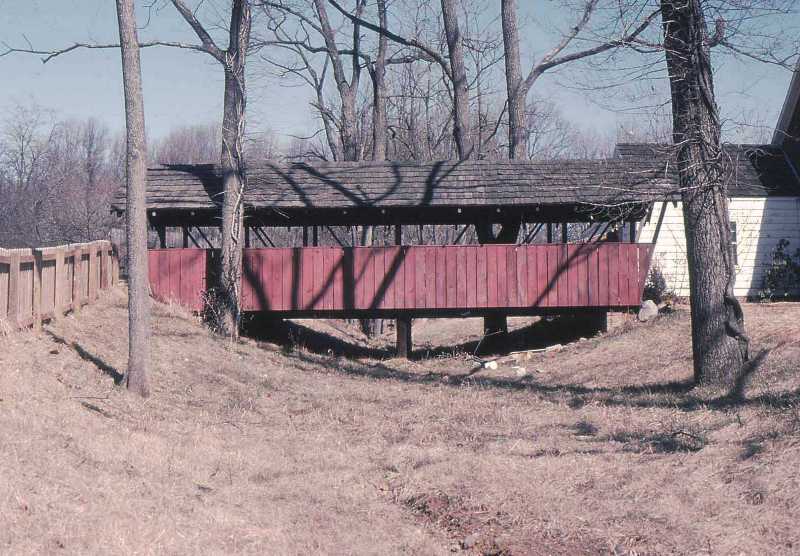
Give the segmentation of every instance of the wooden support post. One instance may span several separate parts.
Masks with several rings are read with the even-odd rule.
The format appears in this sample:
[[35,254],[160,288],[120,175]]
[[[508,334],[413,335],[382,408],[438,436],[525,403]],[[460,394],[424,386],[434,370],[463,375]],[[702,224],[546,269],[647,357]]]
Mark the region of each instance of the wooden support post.
[[112,251],[111,260],[112,264],[111,269],[112,272],[111,277],[111,287],[115,287],[119,281],[119,274],[120,270],[119,265],[119,259],[118,250],[116,246],[112,244]]
[[309,243],[309,241],[308,226],[303,226],[303,247],[307,247]]
[[76,314],[80,313],[82,304],[84,291],[83,268],[83,249],[80,247],[76,247],[73,252],[73,273],[72,296],[73,312]]
[[33,259],[33,277],[32,300],[32,315],[33,321],[32,325],[34,331],[40,331],[42,326],[42,313],[41,309],[42,305],[42,254],[40,249],[32,249]]
[[409,358],[412,352],[412,318],[405,316],[397,317],[396,324],[396,352],[398,357],[405,358]]
[[109,248],[106,242],[103,241],[101,255],[101,272],[100,289],[107,290],[110,286],[111,277],[110,268],[110,262],[111,258],[109,254]]
[[319,246],[319,241],[318,226],[314,225],[312,228],[312,245],[315,247]]
[[636,222],[634,221],[630,221],[629,224],[629,239],[630,243],[636,243]]
[[167,248],[166,229],[166,225],[156,225],[156,231],[158,235],[159,243],[159,248],[163,249]]
[[568,225],[565,221],[561,225],[561,243],[565,243],[564,244],[568,243]]
[[547,243],[552,245],[553,241],[553,224],[551,223],[547,223],[546,227],[547,239]]
[[20,268],[21,264],[19,251],[13,251],[11,255],[9,273],[9,281],[8,286],[9,290],[8,307],[8,320],[13,328],[19,328],[20,324]]
[[65,305],[66,293],[65,289],[67,284],[67,275],[65,263],[65,251],[64,247],[59,247],[56,251],[54,274],[54,319],[58,319],[63,316],[65,309]]
[[88,264],[88,293],[87,297],[89,301],[96,299],[97,295],[97,259],[96,254],[97,248],[96,244],[90,244]]
[[182,231],[182,247],[184,248],[188,248],[189,246],[189,235],[188,226],[184,225],[181,227]]
[[402,245],[403,243],[403,238],[402,225],[398,224],[396,226],[395,224],[394,235],[394,239],[395,245]]

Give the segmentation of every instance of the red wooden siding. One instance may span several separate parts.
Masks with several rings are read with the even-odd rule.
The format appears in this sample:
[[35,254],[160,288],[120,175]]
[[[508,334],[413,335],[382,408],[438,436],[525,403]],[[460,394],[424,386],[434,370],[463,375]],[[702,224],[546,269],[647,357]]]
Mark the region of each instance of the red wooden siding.
[[[287,311],[416,310],[446,309],[450,310],[603,307],[625,307],[639,304],[652,253],[652,244],[592,243],[580,244],[457,246],[421,246],[350,248],[321,247],[246,249],[244,253],[244,274],[242,286],[243,309],[247,311]],[[150,250],[150,279],[153,295],[158,299],[179,302],[193,310],[202,310],[211,251],[199,249]]]

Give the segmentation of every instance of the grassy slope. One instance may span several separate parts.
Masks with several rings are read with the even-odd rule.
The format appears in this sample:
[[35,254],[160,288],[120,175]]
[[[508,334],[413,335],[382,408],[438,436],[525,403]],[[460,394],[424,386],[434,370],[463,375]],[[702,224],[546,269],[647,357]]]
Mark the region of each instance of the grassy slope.
[[111,375],[125,366],[126,317],[123,294],[116,292],[78,317],[61,320],[39,336],[23,333],[0,338],[0,552],[147,553],[447,553],[469,535],[473,552],[542,553],[722,553],[799,552],[800,406],[798,402],[800,339],[797,305],[748,306],[748,322],[761,365],[750,377],[744,401],[690,389],[684,382],[691,374],[687,319],[684,312],[622,333],[582,342],[528,363],[532,376],[519,378],[509,369],[467,375],[473,364],[455,356],[416,361],[346,360],[301,349],[288,353],[250,341],[235,346],[211,336],[192,319],[159,305],[154,324],[153,398],[143,403],[113,386]]

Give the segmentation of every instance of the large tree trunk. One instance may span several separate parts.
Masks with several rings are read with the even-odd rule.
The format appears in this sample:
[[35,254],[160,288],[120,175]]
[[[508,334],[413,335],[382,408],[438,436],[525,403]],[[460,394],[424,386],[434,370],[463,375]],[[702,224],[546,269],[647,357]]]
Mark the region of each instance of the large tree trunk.
[[223,114],[222,147],[220,164],[223,177],[222,232],[220,270],[217,301],[217,324],[224,335],[236,337],[239,333],[244,223],[244,210],[243,197],[245,189],[245,176],[243,142],[245,127],[246,90],[245,85],[245,64],[250,32],[251,18],[249,3],[245,0],[235,0],[232,6],[229,47],[225,55],[225,88]]
[[472,157],[474,149],[470,125],[469,93],[464,58],[463,38],[458,21],[457,10],[457,2],[453,0],[441,0],[444,27],[447,41],[453,89],[454,116],[453,133],[459,160],[466,160]]
[[667,65],[670,78],[673,118],[673,139],[677,149],[678,167],[682,196],[689,269],[693,355],[695,380],[702,384],[733,385],[747,356],[747,338],[744,334],[741,308],[733,293],[735,270],[731,249],[727,189],[724,179],[720,137],[720,123],[714,95],[709,38],[700,0],[662,0],[661,4]]
[[139,49],[133,0],[116,0],[121,48],[126,120],[126,174],[127,180],[126,225],[128,256],[128,280],[129,334],[128,367],[123,380],[128,389],[144,397],[149,395],[148,373],[149,359],[149,331],[150,309],[148,278],[146,199],[147,154]]
[[508,105],[509,129],[509,159],[525,159],[527,154],[525,131],[525,104],[527,93],[522,77],[519,47],[519,38],[516,0],[502,0],[501,7],[501,12]]

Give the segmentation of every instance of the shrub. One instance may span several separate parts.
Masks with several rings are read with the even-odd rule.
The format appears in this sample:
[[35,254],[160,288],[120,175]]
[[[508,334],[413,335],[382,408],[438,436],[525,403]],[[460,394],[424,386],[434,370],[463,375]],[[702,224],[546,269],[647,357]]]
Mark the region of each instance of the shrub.
[[643,300],[651,300],[657,304],[660,304],[668,294],[667,287],[667,283],[662,271],[657,263],[653,263],[648,273],[643,292]]
[[789,240],[781,239],[772,252],[772,261],[763,278],[762,288],[759,293],[760,298],[765,301],[771,301],[777,298],[786,298],[800,290],[800,249],[795,250],[794,254],[789,252]]

